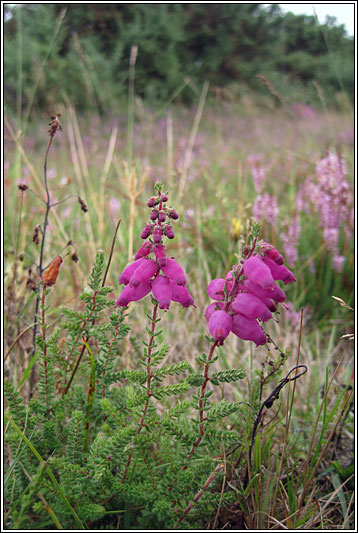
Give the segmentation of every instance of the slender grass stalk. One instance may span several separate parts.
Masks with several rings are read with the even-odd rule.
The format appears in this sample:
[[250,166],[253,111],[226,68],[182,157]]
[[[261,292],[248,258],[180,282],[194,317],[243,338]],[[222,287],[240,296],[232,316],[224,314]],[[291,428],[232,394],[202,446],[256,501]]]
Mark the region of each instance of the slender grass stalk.
[[133,159],[134,131],[134,87],[135,71],[135,67],[138,51],[138,45],[132,45],[131,50],[129,64],[129,73],[128,96],[128,117],[127,140],[127,159],[130,165]]
[[[57,528],[58,529],[64,529],[59,520],[53,509],[51,507],[47,502],[40,491],[38,491],[37,494],[39,498],[43,504],[45,508],[51,517]],[[33,486],[34,482],[32,478],[23,465],[20,463],[22,469],[26,476],[29,480]],[[42,464],[45,468],[46,464],[46,463]]]
[[193,150],[199,127],[200,122],[205,104],[207,94],[209,87],[209,82],[205,81],[202,90],[197,110],[195,116],[184,159],[183,167],[181,175],[179,182],[178,191],[178,198],[179,202],[182,199],[185,189],[188,173],[188,171],[192,161],[192,154]]

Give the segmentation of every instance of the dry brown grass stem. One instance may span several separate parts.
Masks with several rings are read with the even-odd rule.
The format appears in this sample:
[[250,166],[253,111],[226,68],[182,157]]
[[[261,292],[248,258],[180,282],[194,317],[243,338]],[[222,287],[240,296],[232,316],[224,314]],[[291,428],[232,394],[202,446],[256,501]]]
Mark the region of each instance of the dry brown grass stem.
[[108,174],[112,163],[114,151],[118,133],[118,126],[113,127],[108,147],[106,157],[100,180],[99,193],[99,202],[98,221],[99,235],[103,235],[105,230],[104,224],[105,202],[105,187]]
[[[92,206],[95,206],[97,202],[91,193],[92,189],[90,182],[88,170],[81,137],[74,109],[70,106],[68,106],[70,118],[67,129],[69,137],[71,154],[73,164],[76,177],[81,193],[81,197],[83,197],[86,205],[88,205],[87,192],[89,191],[91,195],[91,202]],[[84,216],[84,224],[86,228],[88,236],[88,247],[91,257],[94,257],[96,253],[96,241],[94,235],[90,216]],[[83,178],[82,172],[84,172],[87,184],[87,186]]]
[[[139,183],[135,166],[133,162],[130,168],[127,162],[123,161],[122,163],[124,168],[123,185],[130,202],[129,221],[129,229],[128,252],[128,261],[131,260],[133,253],[133,237],[134,231],[135,209],[136,202],[144,188],[148,173],[148,169],[145,170],[141,177]],[[118,164],[117,163],[116,168],[119,178],[121,178],[121,172]]]
[[206,99],[207,94],[209,87],[209,82],[205,81],[202,90],[197,110],[195,115],[193,124],[188,143],[187,148],[185,153],[183,167],[181,173],[178,190],[178,202],[180,202],[183,196],[185,190],[188,173],[189,168],[192,162],[192,154],[200,123]]
[[14,341],[12,343],[4,356],[4,362],[7,359],[15,345],[16,345],[23,335],[36,324],[36,322],[32,324],[31,324],[21,331]]
[[168,108],[167,113],[166,127],[167,137],[167,178],[168,188],[172,190],[172,182],[174,174],[174,166],[173,151],[174,153],[173,145],[174,147],[173,138],[173,119],[172,110]]

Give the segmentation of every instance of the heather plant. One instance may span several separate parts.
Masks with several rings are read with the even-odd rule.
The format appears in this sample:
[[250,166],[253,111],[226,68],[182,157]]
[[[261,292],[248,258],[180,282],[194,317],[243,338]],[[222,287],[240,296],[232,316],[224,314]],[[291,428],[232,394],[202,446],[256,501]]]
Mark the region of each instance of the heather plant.
[[[294,256],[281,255],[279,246],[262,237],[262,225],[255,220],[247,221],[249,209],[239,212],[235,252],[227,246],[227,256],[220,252],[230,237],[223,231],[225,220],[216,218],[222,199],[220,187],[215,204],[200,221],[197,213],[176,205],[162,183],[158,182],[144,209],[150,208],[146,223],[136,211],[140,194],[134,188],[134,171],[124,164],[129,180],[122,204],[130,205],[121,227],[126,235],[129,226],[128,255],[121,239],[120,253],[115,252],[118,222],[108,257],[99,249],[86,287],[66,305],[53,310],[54,298],[63,299],[62,284],[69,269],[66,259],[58,256],[41,275],[38,284],[38,330],[35,355],[41,367],[33,396],[28,402],[19,383],[10,375],[5,384],[6,406],[6,435],[5,518],[7,529],[67,529],[195,529],[224,527],[228,522],[240,529],[272,528],[317,529],[333,523],[338,514],[346,528],[352,523],[352,464],[343,462],[337,444],[352,431],[352,379],[339,379],[341,360],[332,372],[327,368],[323,385],[317,377],[316,357],[303,330],[303,309],[299,314],[299,327],[293,335],[285,310],[291,308],[287,291],[305,291]],[[202,256],[199,271],[194,276],[180,239],[190,245],[196,223],[202,232],[205,247],[212,241],[215,250]],[[194,343],[182,333],[178,339],[170,334],[181,324],[198,332]],[[295,246],[297,232],[287,230],[285,245]],[[110,269],[119,280],[113,288],[107,281]],[[323,483],[332,483],[333,489],[324,493]],[[184,201],[190,196],[183,180]],[[274,236],[277,229],[277,220],[270,226]],[[103,235],[105,250],[109,236]],[[320,346],[319,330],[315,345]]]

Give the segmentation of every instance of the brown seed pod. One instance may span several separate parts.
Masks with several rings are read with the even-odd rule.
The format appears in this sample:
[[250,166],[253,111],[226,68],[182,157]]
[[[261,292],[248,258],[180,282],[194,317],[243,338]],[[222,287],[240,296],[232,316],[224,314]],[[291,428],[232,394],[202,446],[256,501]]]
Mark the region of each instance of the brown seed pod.
[[55,284],[56,282],[59,271],[60,266],[63,262],[61,256],[57,256],[52,262],[49,267],[45,270],[42,276],[43,281],[46,286],[51,286]]

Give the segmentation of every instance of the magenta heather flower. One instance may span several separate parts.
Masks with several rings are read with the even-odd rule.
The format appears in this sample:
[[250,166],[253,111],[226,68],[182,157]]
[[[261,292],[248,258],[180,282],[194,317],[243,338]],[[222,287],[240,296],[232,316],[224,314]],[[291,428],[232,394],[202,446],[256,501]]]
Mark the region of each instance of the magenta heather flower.
[[136,288],[131,287],[130,288],[128,284],[122,291],[116,303],[117,306],[126,307],[130,301],[137,301],[143,298],[148,295],[152,287],[148,281],[142,283]]
[[181,286],[176,284],[174,281],[170,280],[170,282],[172,290],[172,295],[171,297],[172,301],[180,303],[184,308],[186,308],[190,306],[194,306],[195,307],[194,301],[186,286]]
[[266,336],[263,330],[259,325],[255,319],[249,317],[239,313],[234,315],[232,321],[232,331],[235,335],[243,340],[250,340],[255,342],[256,346],[264,345],[267,341]]
[[186,283],[186,277],[184,272],[180,265],[173,259],[168,257],[167,262],[165,267],[161,267],[161,269],[167,277],[174,281],[179,285],[185,285]]
[[208,293],[209,297],[215,300],[220,301],[224,300],[225,297],[224,288],[226,281],[227,280],[220,278],[219,278],[212,280],[209,284],[208,289]]
[[169,309],[171,298],[172,300],[172,288],[170,280],[166,277],[161,275],[157,275],[153,280],[151,285],[152,289],[153,297],[158,301],[160,309]]
[[[168,310],[171,301],[178,302],[184,307],[194,306],[194,301],[186,285],[186,276],[180,265],[172,258],[168,258],[162,241],[165,236],[170,239],[174,238],[174,231],[168,223],[164,223],[168,216],[174,220],[178,218],[177,212],[164,206],[168,199],[168,194],[162,194],[158,188],[158,196],[152,196],[146,204],[151,208],[150,219],[157,223],[147,222],[141,233],[141,238],[146,241],[139,249],[135,255],[135,261],[126,267],[120,275],[119,283],[126,285],[117,301],[117,305],[123,307],[127,306],[129,302],[138,300],[144,297],[151,291],[160,308]],[[147,240],[152,235],[152,239]]]
[[218,310],[213,312],[210,317],[208,325],[209,330],[215,341],[223,341],[229,334],[231,330],[233,321],[232,317],[226,311],[222,310]]
[[232,304],[231,308],[235,313],[239,313],[244,315],[250,318],[260,318],[261,322],[265,322],[272,318],[272,314],[269,310],[267,306],[256,296],[252,294],[246,293],[239,293],[236,297]]
[[167,257],[166,259],[165,249],[163,245],[161,244],[156,244],[153,248],[154,253],[157,261],[160,267],[165,267],[167,263]]
[[121,274],[119,279],[119,283],[122,284],[127,285],[129,282],[136,269],[143,263],[144,259],[145,258],[141,258],[136,260],[125,268]]
[[140,248],[137,252],[135,256],[135,260],[140,259],[138,258],[143,258],[149,255],[151,251],[152,245],[153,244],[149,242],[145,242]]
[[159,268],[156,262],[150,259],[145,258],[139,266],[134,272],[129,282],[130,287],[134,287],[135,288],[139,286],[143,282],[149,281],[154,275],[158,272]]
[[244,272],[248,279],[259,285],[263,288],[272,288],[274,285],[274,280],[272,275],[271,270],[267,265],[265,265],[261,257],[256,256],[252,256],[244,262]]
[[272,318],[272,312],[276,311],[276,304],[284,301],[286,297],[284,292],[273,280],[282,280],[285,284],[295,281],[294,274],[283,265],[283,257],[271,244],[264,242],[258,245],[258,250],[265,255],[260,255],[255,251],[256,243],[252,249],[245,252],[246,259],[227,273],[226,278],[216,278],[209,283],[208,294],[215,301],[206,308],[205,316],[208,321],[209,332],[218,344],[222,344],[231,331],[240,339],[253,341],[258,346],[267,343],[267,337],[258,321],[267,322]]

